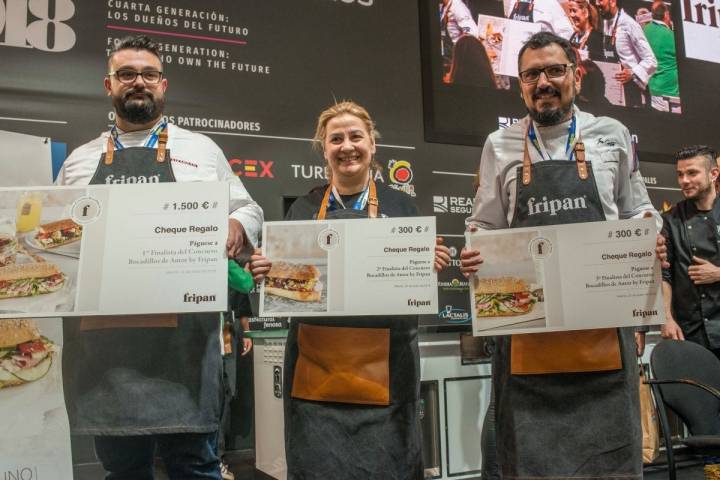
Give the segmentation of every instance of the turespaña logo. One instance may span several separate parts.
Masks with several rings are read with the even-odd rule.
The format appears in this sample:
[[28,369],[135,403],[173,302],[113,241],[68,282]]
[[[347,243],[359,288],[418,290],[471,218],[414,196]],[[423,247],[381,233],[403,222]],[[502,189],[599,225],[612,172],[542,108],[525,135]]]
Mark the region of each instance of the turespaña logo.
[[[324,166],[314,165],[290,164],[293,172],[293,178],[300,178],[308,180],[327,180],[326,169]],[[376,182],[386,183],[380,171],[375,171],[373,179]]]
[[251,159],[244,160],[240,159],[231,159],[228,163],[230,164],[231,168],[236,175],[240,177],[257,178],[274,178],[272,169],[274,162],[272,161],[255,160]]
[[70,0],[56,0],[52,2],[48,0],[0,0],[0,46],[5,46],[36,49],[49,52],[63,52],[71,49],[76,44],[76,35],[73,29],[65,23],[75,15],[75,4]]
[[467,323],[470,319],[470,315],[466,310],[462,308],[454,307],[451,305],[446,305],[445,308],[438,313],[438,317],[443,320],[447,321],[449,323]]
[[433,196],[433,211],[436,213],[472,214],[473,198],[469,197],[449,196]]
[[389,186],[398,190],[403,191],[411,196],[415,197],[416,195],[412,181],[414,176],[411,164],[406,160],[399,160],[391,159],[388,163],[388,177],[391,182]]

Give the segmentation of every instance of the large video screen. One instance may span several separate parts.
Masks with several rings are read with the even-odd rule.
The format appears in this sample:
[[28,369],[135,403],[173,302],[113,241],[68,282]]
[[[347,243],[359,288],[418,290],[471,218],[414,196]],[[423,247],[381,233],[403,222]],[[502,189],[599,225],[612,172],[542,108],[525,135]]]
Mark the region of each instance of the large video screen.
[[[720,106],[720,97],[709,85],[720,72],[713,54],[701,53],[715,44],[720,45],[720,28],[701,29],[715,20],[720,24],[720,10],[716,17],[694,17],[710,8],[690,8],[690,0],[683,0],[682,8],[676,0],[420,0],[426,140],[482,146],[486,135],[504,123],[509,123],[527,114],[519,97],[518,52],[529,37],[538,31],[549,31],[569,40],[574,47],[582,86],[575,101],[581,109],[595,114],[612,116],[625,123],[638,138],[642,151],[669,152],[689,143],[712,143],[710,123],[710,110]],[[683,29],[688,30],[689,38],[684,40]],[[696,123],[698,128],[686,128]]]

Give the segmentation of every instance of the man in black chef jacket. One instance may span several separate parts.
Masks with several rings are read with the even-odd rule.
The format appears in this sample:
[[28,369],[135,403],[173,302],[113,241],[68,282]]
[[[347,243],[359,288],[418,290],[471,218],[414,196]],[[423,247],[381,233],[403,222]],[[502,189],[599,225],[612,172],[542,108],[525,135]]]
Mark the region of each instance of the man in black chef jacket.
[[663,283],[666,317],[666,321],[662,328],[662,337],[692,341],[712,350],[720,359],[720,265],[720,204],[715,186],[720,171],[716,162],[716,151],[706,146],[700,145],[681,149],[676,155],[678,182],[684,199],[664,216],[663,234],[666,239],[670,268],[663,269]]

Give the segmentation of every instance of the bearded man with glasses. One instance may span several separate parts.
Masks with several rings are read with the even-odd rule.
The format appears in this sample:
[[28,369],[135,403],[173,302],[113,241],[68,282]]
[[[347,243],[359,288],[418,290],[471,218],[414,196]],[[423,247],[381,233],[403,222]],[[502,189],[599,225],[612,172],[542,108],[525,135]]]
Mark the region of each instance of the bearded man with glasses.
[[[154,455],[163,459],[170,479],[222,479],[217,447],[220,416],[223,406],[222,363],[219,338],[221,321],[218,313],[185,314],[88,317],[64,320],[65,343],[63,365],[68,410],[73,434],[94,436],[96,454],[107,472],[107,480],[149,480],[154,478]],[[163,115],[167,85],[157,45],[145,35],[122,39],[110,53],[104,86],[115,110],[115,124],[97,138],[74,150],[64,163],[56,183],[62,185],[226,181],[230,188],[229,232],[226,247],[228,258],[235,258],[244,249],[256,245],[263,218],[262,209],[252,199],[237,176],[232,171],[221,149],[209,137],[171,125]],[[158,296],[163,294],[162,285],[158,285]]]
[[[582,112],[573,104],[581,87],[574,50],[567,40],[547,32],[535,33],[520,50],[518,62],[521,94],[529,115],[508,129],[501,129],[489,135],[484,146],[479,169],[480,184],[475,197],[473,213],[466,221],[469,229],[500,229],[634,218],[653,216],[659,232],[663,222],[651,204],[637,165],[628,129],[615,120]],[[498,464],[502,478],[519,479],[564,478],[641,480],[642,462],[636,347],[633,329],[610,329],[518,335],[497,337],[493,363],[493,380]],[[460,268],[467,276],[483,268],[481,252],[463,249]],[[537,206],[535,202],[584,198],[572,208],[551,212]],[[598,344],[608,345],[607,353],[580,355]],[[665,255],[663,240],[658,236],[658,256]],[[577,361],[562,361],[572,357]]]

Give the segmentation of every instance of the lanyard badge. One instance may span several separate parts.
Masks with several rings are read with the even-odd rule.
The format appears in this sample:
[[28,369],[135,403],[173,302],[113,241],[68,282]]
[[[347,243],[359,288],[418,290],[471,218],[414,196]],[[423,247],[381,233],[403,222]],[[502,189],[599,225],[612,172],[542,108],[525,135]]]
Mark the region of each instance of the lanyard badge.
[[[528,138],[540,155],[543,160],[552,160],[546,150],[541,138],[535,128],[534,121],[531,120],[528,130]],[[577,135],[577,119],[575,114],[573,114],[568,130],[568,136],[566,144],[566,155],[569,160],[573,160],[574,154],[574,149],[573,149]]]
[[[355,210],[363,210],[367,204],[369,196],[369,182],[368,184],[355,202],[351,208]],[[341,197],[333,185],[332,192],[328,200],[328,210],[332,210],[338,207],[334,206],[336,202],[341,208],[345,209],[347,208],[342,201]]]
[[[152,130],[149,136],[145,142],[143,146],[147,148],[154,148],[158,141],[159,135],[166,127],[167,129],[168,121],[166,118]],[[125,148],[121,141],[120,142],[117,126],[114,125],[110,131],[110,133],[113,139],[114,146],[116,150],[121,150]]]

